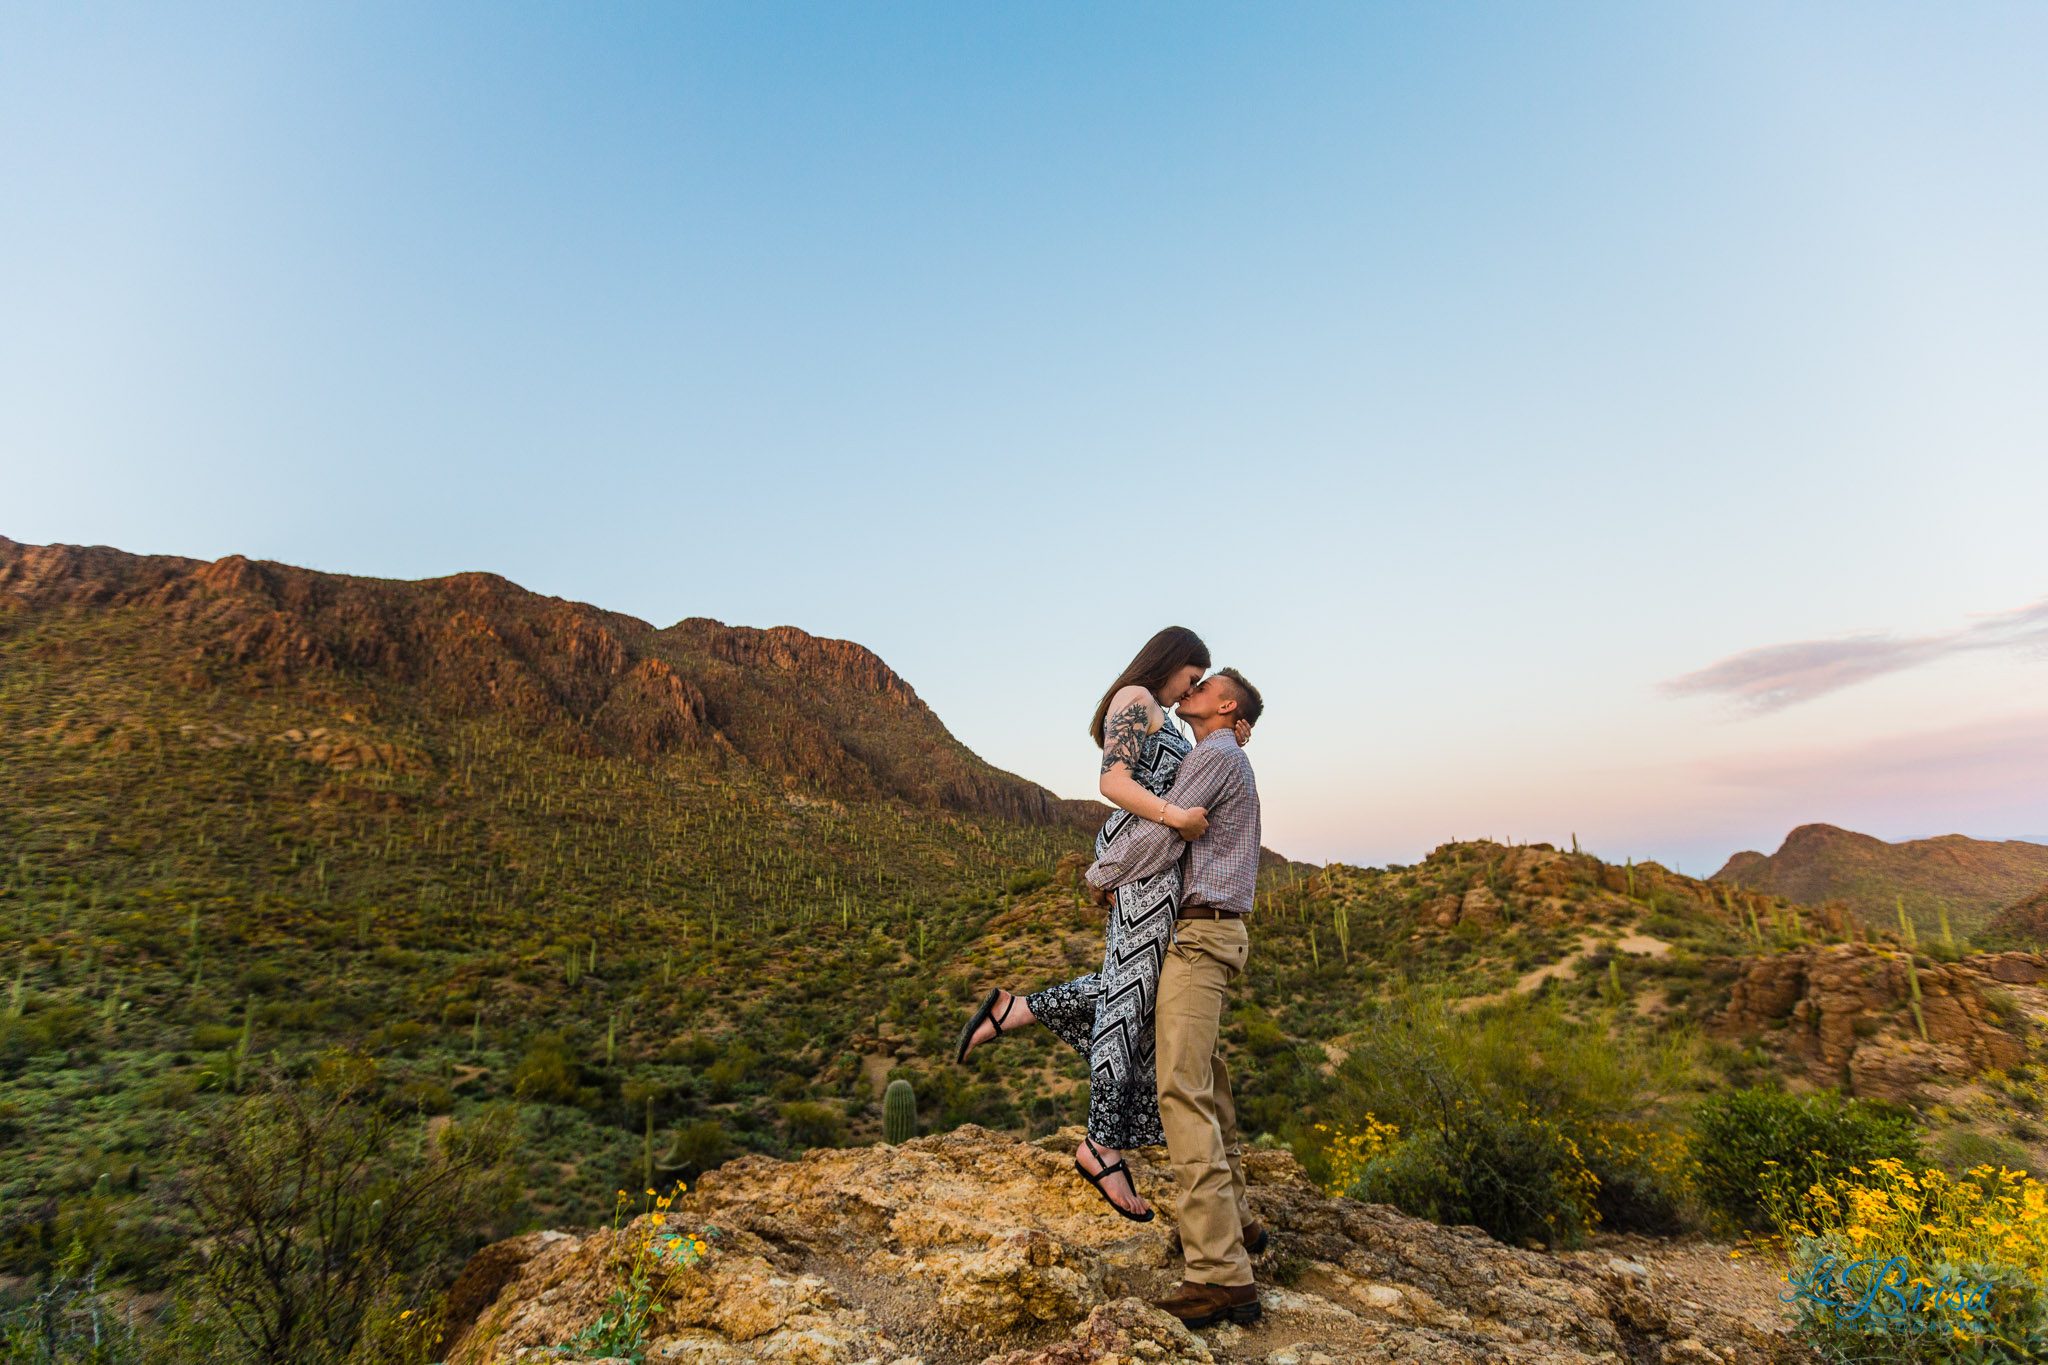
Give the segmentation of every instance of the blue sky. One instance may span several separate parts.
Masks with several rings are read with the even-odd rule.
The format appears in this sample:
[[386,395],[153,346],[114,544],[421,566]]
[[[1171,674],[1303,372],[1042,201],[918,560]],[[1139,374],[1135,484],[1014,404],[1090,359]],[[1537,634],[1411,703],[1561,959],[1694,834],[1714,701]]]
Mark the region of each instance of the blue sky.
[[1092,789],[1095,758],[1080,730],[1102,685],[1154,627],[1188,623],[1266,688],[1270,715],[1255,743],[1271,844],[1304,858],[1404,862],[1451,835],[1563,840],[1701,870],[1815,819],[1883,835],[2048,836],[2048,647],[2032,605],[2048,598],[2048,264],[2039,248],[2048,208],[2048,10],[2038,6],[363,5],[0,6],[0,535],[210,557],[238,552],[349,572],[412,578],[477,568],[664,624],[690,614],[854,638],[878,650],[981,754],[1070,795]]

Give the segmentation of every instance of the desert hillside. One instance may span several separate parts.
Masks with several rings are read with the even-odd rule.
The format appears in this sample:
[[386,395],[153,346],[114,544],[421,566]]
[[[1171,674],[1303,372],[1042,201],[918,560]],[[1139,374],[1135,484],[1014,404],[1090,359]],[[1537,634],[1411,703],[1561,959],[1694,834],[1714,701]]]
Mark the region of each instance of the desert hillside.
[[1091,803],[1064,803],[1038,786],[988,766],[952,737],[906,681],[863,646],[782,627],[765,631],[692,618],[660,630],[634,618],[532,593],[485,572],[409,583],[330,574],[234,556],[215,562],[128,554],[105,547],[31,546],[0,538],[0,634],[58,679],[52,700],[73,743],[125,728],[139,697],[167,691],[300,700],[294,720],[353,713],[351,724],[375,729],[485,720],[581,757],[618,756],[648,761],[679,752],[743,761],[750,771],[838,798],[886,799],[1019,821],[1092,826],[1102,815]]
[[1810,906],[1839,901],[1869,919],[1894,923],[1900,899],[1922,933],[1936,932],[1944,909],[1957,932],[1972,932],[1998,910],[2048,887],[2048,846],[2019,840],[1987,841],[1956,834],[1892,843],[1822,823],[1794,828],[1774,855],[1745,851],[1734,854],[1712,880],[1759,890]]
[[2005,907],[1994,915],[1977,937],[1990,946],[2039,949],[2048,948],[2048,887],[2044,887],[2040,892]]
[[[1086,1116],[1083,1062],[1038,1029],[952,1062],[958,1024],[991,984],[1029,990],[1094,968],[1102,925],[1076,881],[1098,808],[1065,802],[974,757],[881,659],[851,643],[690,620],[664,630],[479,575],[397,584],[231,559],[210,563],[0,542],[0,962],[0,1276],[49,1276],[79,1247],[108,1282],[153,1295],[184,1287],[207,1263],[201,1168],[234,1150],[243,1118],[339,1083],[385,1156],[425,1163],[452,1134],[496,1143],[503,1201],[467,1214],[406,1271],[428,1298],[486,1241],[597,1258],[619,1192],[692,1183],[696,1200],[813,1170],[898,1186],[917,1172],[958,1184],[950,1152],[1045,1165],[1044,1141]],[[1326,1191],[1353,1187],[1320,1124],[1356,1123],[1395,1001],[1418,995],[1497,1031],[1537,1025],[1600,1071],[1614,1058],[1675,1058],[1627,1121],[1668,1146],[1694,1104],[1739,1086],[1826,1088],[1909,1106],[1947,1158],[1985,1157],[2048,1168],[2033,1036],[2048,1007],[2048,962],[2028,951],[1974,952],[1965,927],[1917,933],[1880,914],[1573,849],[1467,841],[1380,869],[1264,860],[1250,958],[1223,1035],[1246,1138],[1294,1151]],[[1362,1355],[1427,1327],[1433,1359],[1521,1334],[1560,1361],[1650,1339],[1694,1312],[1527,1254],[1324,1199],[1268,1194],[1296,1237],[1275,1319],[1299,1310],[1298,1338],[1258,1338],[1269,1360],[1340,1321]],[[1159,1269],[1157,1242],[1041,1217],[1035,1186],[1018,1210],[976,1213],[1021,1243],[967,1242],[872,1234],[873,1282],[860,1280],[814,1236],[722,1203],[689,1206],[759,1238],[706,1293],[709,1315],[757,1271],[775,1303],[898,1342],[890,1315],[931,1266],[976,1262],[1002,1283],[1019,1255],[1062,1309],[1001,1348],[1075,1355],[1074,1330],[1204,1357],[1118,1302]],[[1670,1231],[1684,1222],[1675,1197],[1630,1203],[1616,1186],[1574,1203],[1562,1246],[1600,1225]],[[1528,1275],[1536,1300],[1509,1309],[1403,1255],[1475,1257],[1458,1275]],[[893,1082],[907,1085],[896,1120],[928,1142],[870,1156]],[[994,1348],[964,1338],[927,1358],[978,1362]],[[770,1281],[819,1275],[799,1306]],[[1550,1328],[1563,1302],[1596,1326]],[[1699,1319],[1702,1340],[1743,1339]]]

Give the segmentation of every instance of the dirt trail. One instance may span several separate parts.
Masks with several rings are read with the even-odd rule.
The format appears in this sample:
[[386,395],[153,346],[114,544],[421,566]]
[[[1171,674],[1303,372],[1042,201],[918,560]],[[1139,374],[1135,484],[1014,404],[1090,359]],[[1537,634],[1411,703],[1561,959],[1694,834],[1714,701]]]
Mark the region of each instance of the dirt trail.
[[1668,955],[1672,945],[1664,941],[1633,932],[1617,941],[1618,950],[1632,955],[1659,957]]
[[[1576,964],[1599,944],[1596,936],[1581,934],[1576,948],[1558,961],[1537,967],[1521,976],[1510,990],[1516,994],[1526,994],[1535,990],[1546,980],[1574,976]],[[1504,992],[1484,998],[1491,1000],[1500,998]]]
[[[1524,974],[1507,990],[1467,998],[1456,1003],[1456,1009],[1465,1010],[1482,1004],[1497,1003],[1511,994],[1527,994],[1536,990],[1547,980],[1575,978],[1577,964],[1602,944],[1601,936],[1581,933],[1575,948],[1557,961],[1539,966]],[[1623,936],[1613,944],[1618,951],[1633,956],[1663,957],[1672,950],[1669,943],[1640,933],[1632,924]]]

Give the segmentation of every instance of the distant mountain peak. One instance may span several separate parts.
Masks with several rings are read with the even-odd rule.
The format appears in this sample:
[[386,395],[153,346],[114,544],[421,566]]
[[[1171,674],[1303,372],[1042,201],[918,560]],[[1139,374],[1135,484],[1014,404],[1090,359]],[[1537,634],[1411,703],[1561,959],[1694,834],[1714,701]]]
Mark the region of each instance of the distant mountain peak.
[[1810,823],[1793,828],[1774,855],[1745,851],[1732,855],[1713,880],[1761,891],[1813,906],[1839,900],[1876,923],[1895,919],[1902,898],[1908,914],[1925,927],[1934,925],[1945,908],[1958,933],[1982,923],[1995,910],[2023,899],[2048,884],[2048,846],[2017,840],[1991,841],[1950,834],[1893,843],[1825,823]]

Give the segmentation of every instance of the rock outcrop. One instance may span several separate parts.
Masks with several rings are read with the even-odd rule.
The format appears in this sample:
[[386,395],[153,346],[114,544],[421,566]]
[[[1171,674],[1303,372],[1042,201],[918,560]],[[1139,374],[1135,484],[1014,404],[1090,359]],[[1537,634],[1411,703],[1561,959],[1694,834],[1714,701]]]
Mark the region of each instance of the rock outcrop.
[[[710,1173],[667,1217],[676,1231],[717,1228],[710,1254],[684,1272],[668,1307],[652,1321],[646,1359],[708,1365],[758,1361],[948,1365],[1230,1365],[1230,1361],[1495,1362],[1529,1365],[1693,1361],[1748,1365],[1800,1358],[1790,1340],[1655,1282],[1637,1265],[1592,1254],[1554,1256],[1502,1246],[1476,1229],[1438,1227],[1386,1208],[1322,1196],[1285,1152],[1246,1153],[1252,1206],[1274,1235],[1258,1266],[1266,1316],[1250,1329],[1228,1326],[1193,1334],[1142,1300],[1171,1290],[1179,1271],[1168,1171],[1137,1154],[1138,1184],[1162,1216],[1146,1226],[1115,1219],[1070,1169],[1077,1129],[1032,1144],[970,1127],[892,1147],[815,1151],[794,1163],[749,1156]],[[563,1358],[554,1351],[602,1313],[619,1280],[620,1233],[540,1234],[484,1251],[468,1297],[493,1280],[503,1286],[451,1349],[449,1365]]]
[[1988,980],[2013,985],[2036,985],[2048,981],[2048,958],[2037,952],[2023,951],[1972,954],[1960,964],[1967,970]]
[[2030,974],[2029,954],[2007,954],[1948,966],[1915,961],[1911,955],[1859,944],[1817,945],[1754,960],[1746,975],[1734,983],[1728,1005],[1716,1022],[1716,1031],[1728,1036],[1760,1034],[1777,1041],[1815,1084],[1840,1087],[1857,1096],[1907,1101],[1926,1083],[1957,1083],[1988,1067],[2008,1067],[2025,1059],[2025,1041],[1988,993],[1994,982],[2022,980]]
[[[1549,929],[1627,924],[1650,912],[1680,914],[1720,924],[1747,936],[1755,924],[1771,924],[1790,908],[1769,897],[1688,877],[1651,862],[1627,865],[1607,863],[1584,853],[1560,851],[1548,844],[1503,845],[1487,840],[1451,842],[1434,849],[1415,870],[1432,894],[1420,892],[1412,900],[1415,930],[1425,935],[1467,926],[1485,935],[1516,923]],[[1356,871],[1334,864],[1300,880],[1300,892],[1314,898],[1343,897],[1356,886]],[[1833,910],[1807,913],[1810,927],[1846,937],[1860,928],[1850,916]]]

